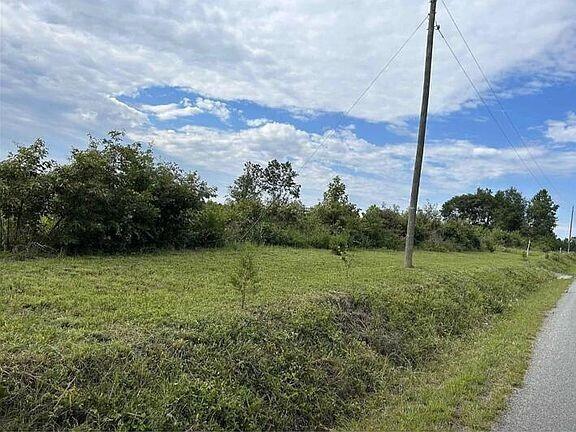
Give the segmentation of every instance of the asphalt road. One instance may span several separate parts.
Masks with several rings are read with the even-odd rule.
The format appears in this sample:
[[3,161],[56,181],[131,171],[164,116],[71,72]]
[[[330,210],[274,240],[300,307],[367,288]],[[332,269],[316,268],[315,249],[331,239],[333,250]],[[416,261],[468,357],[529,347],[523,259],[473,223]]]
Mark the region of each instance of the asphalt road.
[[561,299],[545,320],[536,342],[531,363],[527,372],[523,386],[515,392],[510,401],[508,409],[494,429],[498,432],[511,431],[576,431],[576,282],[573,282],[568,291]]

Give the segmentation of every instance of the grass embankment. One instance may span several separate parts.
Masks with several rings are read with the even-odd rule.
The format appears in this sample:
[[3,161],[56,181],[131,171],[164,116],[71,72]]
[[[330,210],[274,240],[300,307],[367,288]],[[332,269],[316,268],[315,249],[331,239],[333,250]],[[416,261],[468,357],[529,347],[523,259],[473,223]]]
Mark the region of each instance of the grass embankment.
[[413,431],[452,430],[490,430],[496,418],[506,406],[508,397],[516,386],[520,385],[529,362],[533,342],[545,314],[556,302],[571,281],[557,280],[545,284],[489,325],[474,330],[461,339],[456,341],[433,361],[416,372],[410,369],[400,372],[395,386],[380,390],[367,404],[366,417],[346,423],[338,429],[347,430],[380,431],[384,430]]
[[[239,311],[237,297],[225,284],[236,255],[234,251],[209,251],[126,257],[45,259],[25,262],[2,262],[0,361],[0,426],[4,428],[30,428],[59,429],[80,426],[101,429],[319,429],[360,414],[368,396],[376,394],[375,400],[406,381],[410,371],[423,370],[459,338],[486,326],[491,318],[509,310],[532,293],[553,292],[546,283],[553,275],[513,254],[449,254],[421,253],[416,257],[421,267],[413,271],[402,271],[399,253],[366,251],[355,252],[350,270],[326,251],[262,248],[259,255],[264,289],[253,301],[251,311]],[[550,266],[556,269],[570,264],[554,262]]]

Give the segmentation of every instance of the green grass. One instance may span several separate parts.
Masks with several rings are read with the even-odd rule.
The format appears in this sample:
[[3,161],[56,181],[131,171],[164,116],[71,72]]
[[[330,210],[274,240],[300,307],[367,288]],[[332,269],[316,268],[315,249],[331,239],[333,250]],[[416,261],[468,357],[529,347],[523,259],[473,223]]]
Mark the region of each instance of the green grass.
[[[239,310],[239,299],[228,283],[232,269],[238,258],[238,251],[227,249],[126,256],[37,259],[28,261],[0,261],[1,282],[0,343],[4,349],[33,349],[39,345],[65,346],[68,350],[73,345],[92,342],[91,334],[106,333],[113,337],[140,331],[140,327],[161,326],[170,321],[193,322],[205,316],[235,313]],[[353,252],[351,268],[348,273],[340,259],[326,250],[278,248],[259,248],[257,257],[262,281],[261,292],[248,301],[256,305],[296,298],[302,294],[326,291],[348,291],[377,289],[383,286],[397,286],[425,283],[455,269],[478,270],[512,266],[525,266],[520,254],[502,253],[440,253],[418,252],[415,257],[418,268],[408,271],[402,270],[402,255],[396,252],[378,251]]]
[[556,280],[546,284],[545,288],[537,291],[488,326],[476,330],[460,340],[456,341],[436,359],[416,373],[412,370],[401,373],[394,385],[381,391],[369,401],[367,415],[359,420],[344,423],[339,429],[346,430],[380,431],[384,430],[407,431],[456,430],[490,430],[497,417],[505,407],[509,396],[514,388],[521,384],[529,361],[533,342],[545,314],[555,303],[571,282],[567,280]]
[[554,277],[540,266],[566,271],[572,263],[563,258],[534,256],[526,263],[519,253],[417,253],[415,270],[403,270],[401,253],[381,251],[354,251],[350,269],[328,251],[262,247],[256,250],[262,283],[261,292],[249,300],[250,309],[242,312],[237,294],[227,283],[239,253],[232,249],[125,256],[40,259],[27,261],[0,260],[0,427],[11,429],[67,429],[77,427],[92,429],[315,429],[331,427],[363,413],[367,398],[383,394],[416,371],[420,371],[461,340],[539,291],[553,292],[545,282]]

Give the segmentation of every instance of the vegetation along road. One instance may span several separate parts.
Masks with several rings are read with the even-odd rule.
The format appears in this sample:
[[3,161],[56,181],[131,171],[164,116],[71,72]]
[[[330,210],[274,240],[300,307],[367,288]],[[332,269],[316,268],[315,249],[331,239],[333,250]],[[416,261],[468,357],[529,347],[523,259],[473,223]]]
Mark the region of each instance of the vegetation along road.
[[496,431],[572,431],[576,430],[576,281],[571,286],[545,321],[541,332],[536,343],[532,361],[527,373],[523,387],[512,398],[510,409],[505,413]]
[[401,252],[377,250],[351,250],[345,259],[327,250],[256,246],[252,251],[255,288],[247,294],[245,309],[231,275],[238,275],[241,252],[233,248],[137,255],[46,258],[27,260],[1,259],[0,301],[0,428],[6,430],[54,429],[141,430],[301,430],[339,428],[350,430],[387,430],[391,425],[404,430],[489,429],[515,386],[522,380],[534,337],[544,314],[565,291],[569,281],[557,280],[553,271],[575,272],[575,262],[565,255],[533,253],[528,260],[518,251],[486,253],[446,253],[418,251],[419,268],[404,271]]

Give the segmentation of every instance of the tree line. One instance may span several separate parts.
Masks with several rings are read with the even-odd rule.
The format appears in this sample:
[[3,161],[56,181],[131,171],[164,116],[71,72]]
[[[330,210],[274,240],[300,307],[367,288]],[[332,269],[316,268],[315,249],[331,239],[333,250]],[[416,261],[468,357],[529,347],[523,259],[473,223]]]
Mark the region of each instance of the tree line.
[[[137,142],[125,143],[123,133],[112,131],[104,138],[89,137],[87,149],[72,149],[68,163],[58,164],[49,159],[46,144],[40,139],[28,146],[21,146],[0,163],[0,241],[3,251],[61,251],[65,253],[116,252],[165,248],[215,247],[243,241],[301,247],[333,248],[354,247],[402,249],[408,215],[395,206],[372,205],[362,212],[348,197],[345,184],[340,177],[332,178],[319,204],[307,208],[300,201],[300,186],[290,162],[271,161],[264,165],[246,162],[242,173],[229,188],[226,203],[215,202],[216,190],[201,179],[197,172],[186,172],[175,164],[156,161],[150,149]],[[557,206],[545,189],[541,190],[529,200],[514,188],[493,193],[490,189],[479,189],[474,193],[455,196],[438,208],[428,204],[418,211],[415,241],[418,247],[431,250],[493,250],[498,247],[524,247],[528,238],[543,250],[557,249],[561,243],[554,234]]]

